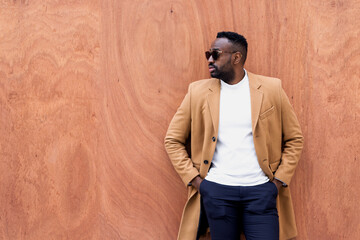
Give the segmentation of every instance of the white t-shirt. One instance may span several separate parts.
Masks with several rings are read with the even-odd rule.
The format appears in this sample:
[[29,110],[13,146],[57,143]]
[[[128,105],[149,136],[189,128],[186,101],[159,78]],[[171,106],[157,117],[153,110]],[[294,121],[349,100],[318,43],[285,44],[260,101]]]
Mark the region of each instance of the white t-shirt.
[[245,75],[240,82],[234,85],[229,85],[221,80],[219,124],[217,145],[215,151],[212,161],[212,165],[205,179],[214,182],[225,185],[234,186],[252,186],[261,184],[270,181],[260,167],[258,162],[253,140],[251,114],[251,106],[249,82],[246,70]]

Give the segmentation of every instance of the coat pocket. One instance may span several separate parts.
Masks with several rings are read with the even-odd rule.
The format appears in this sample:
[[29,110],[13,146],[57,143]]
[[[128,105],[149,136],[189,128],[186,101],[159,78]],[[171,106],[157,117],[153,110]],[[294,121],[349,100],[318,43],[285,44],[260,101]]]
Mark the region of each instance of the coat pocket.
[[274,112],[275,106],[273,106],[271,107],[263,112],[264,113],[261,113],[259,117],[261,120],[264,119],[270,115]]

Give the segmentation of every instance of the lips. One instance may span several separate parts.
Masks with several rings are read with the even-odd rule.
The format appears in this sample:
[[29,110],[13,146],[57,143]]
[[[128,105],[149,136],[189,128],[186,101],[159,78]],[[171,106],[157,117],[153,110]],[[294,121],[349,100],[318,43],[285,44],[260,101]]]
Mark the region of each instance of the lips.
[[214,71],[215,71],[215,67],[213,66],[209,66],[209,71],[210,73]]

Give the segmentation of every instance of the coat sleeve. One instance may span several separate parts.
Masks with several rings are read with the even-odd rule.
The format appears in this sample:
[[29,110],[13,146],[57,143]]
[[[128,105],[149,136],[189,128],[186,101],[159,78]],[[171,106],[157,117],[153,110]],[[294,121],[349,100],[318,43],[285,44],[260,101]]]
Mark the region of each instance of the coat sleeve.
[[176,113],[171,121],[165,137],[165,147],[168,155],[175,169],[186,186],[194,178],[199,174],[198,170],[195,168],[187,152],[185,147],[186,141],[189,136],[191,129],[191,86],[190,84],[188,92],[182,102]]
[[286,94],[280,84],[281,113],[282,133],[283,150],[282,151],[281,162],[276,172],[274,177],[280,180],[285,184],[289,185],[294,172],[300,158],[301,153],[303,146],[303,136],[301,130],[300,125],[294,111]]

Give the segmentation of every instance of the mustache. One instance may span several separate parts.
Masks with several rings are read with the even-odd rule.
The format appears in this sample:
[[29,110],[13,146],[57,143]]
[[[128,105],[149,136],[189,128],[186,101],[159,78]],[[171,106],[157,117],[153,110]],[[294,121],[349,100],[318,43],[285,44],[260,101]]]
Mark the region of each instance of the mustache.
[[209,64],[208,67],[211,67],[217,69],[217,67],[213,64]]

